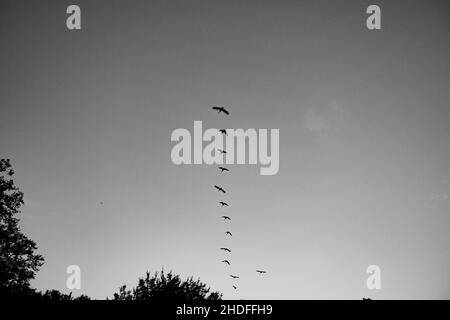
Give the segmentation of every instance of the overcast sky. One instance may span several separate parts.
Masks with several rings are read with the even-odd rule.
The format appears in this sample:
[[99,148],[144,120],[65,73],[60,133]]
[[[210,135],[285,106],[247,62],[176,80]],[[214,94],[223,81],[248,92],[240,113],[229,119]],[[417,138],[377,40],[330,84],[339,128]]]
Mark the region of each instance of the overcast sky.
[[[373,1],[267,1],[263,0],[153,1],[0,1],[0,158],[10,158],[26,202],[21,215],[21,229],[37,243],[46,260],[32,285],[39,289],[66,290],[66,267],[73,264],[81,266],[82,289],[73,293],[99,298],[110,296],[124,283],[133,286],[146,271],[171,270],[185,277],[193,275],[223,293],[225,299],[273,299],[450,298],[450,221],[449,210],[450,178],[449,1],[376,1],[382,12],[382,30],[370,31],[365,27],[366,9]],[[261,176],[257,165],[233,165],[229,174],[220,174],[215,166],[199,165],[175,166],[170,159],[172,130],[183,127],[193,132],[194,119],[203,121],[203,128],[278,128],[280,132],[280,171],[274,176]],[[66,27],[66,6],[76,2],[82,9],[82,30],[69,32]],[[380,266],[382,290],[366,289],[366,267],[373,264]],[[214,104],[227,105],[231,116],[220,116],[210,109]],[[220,184],[229,192],[223,197],[212,187]],[[219,208],[218,201],[225,199],[231,207]],[[234,219],[226,223],[219,218],[225,213]],[[221,252],[219,247],[230,247],[232,254]],[[268,270],[267,275],[257,275],[255,269]],[[231,267],[219,262],[228,256]],[[242,277],[233,282],[230,273]],[[234,237],[224,236],[229,229]]]

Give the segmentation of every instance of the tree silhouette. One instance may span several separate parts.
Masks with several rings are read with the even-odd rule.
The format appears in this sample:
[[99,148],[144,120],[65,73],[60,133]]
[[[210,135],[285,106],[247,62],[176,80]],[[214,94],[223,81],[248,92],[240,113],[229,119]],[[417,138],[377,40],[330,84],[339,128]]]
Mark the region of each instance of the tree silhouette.
[[84,295],[80,295],[79,297],[75,298],[72,296],[72,292],[68,293],[70,294],[65,294],[57,290],[53,289],[54,290],[46,290],[45,293],[37,293],[36,295],[36,299],[44,300],[59,301],[66,301],[70,300],[83,301],[91,300],[88,296]]
[[[19,228],[19,219],[15,216],[20,212],[20,208],[24,203],[23,199],[24,195],[15,185],[13,179],[14,172],[11,167],[9,159],[0,159],[0,299],[50,300],[54,301],[77,300],[91,300],[88,296],[84,295],[74,298],[71,293],[67,294],[54,290],[38,291],[30,287],[30,282],[44,262],[44,258],[34,252],[37,248],[36,243],[24,235]],[[191,301],[206,300],[220,300],[223,296],[218,292],[210,292],[210,288],[199,280],[195,280],[191,277],[184,281],[171,272],[166,275],[163,269],[160,273],[156,272],[152,277],[148,271],[145,277],[138,280],[138,285],[131,290],[127,290],[126,285],[120,287],[119,292],[114,294],[114,300],[187,300]]]
[[23,198],[23,194],[14,184],[12,178],[14,174],[9,159],[0,159],[0,296],[5,296],[26,295],[35,291],[30,288],[29,283],[34,277],[44,260],[42,256],[34,253],[37,248],[36,244],[22,233],[19,228],[19,219],[14,216],[20,212],[20,208],[24,203]]
[[145,278],[139,278],[137,286],[131,290],[127,290],[126,284],[119,288],[119,292],[114,294],[113,300],[137,300],[141,301],[150,300],[175,300],[188,301],[211,300],[221,300],[222,294],[218,292],[210,292],[210,288],[199,280],[195,280],[191,277],[184,281],[182,281],[179,275],[174,275],[171,271],[166,274],[163,269],[160,273],[156,272],[152,277],[150,272],[146,272]]

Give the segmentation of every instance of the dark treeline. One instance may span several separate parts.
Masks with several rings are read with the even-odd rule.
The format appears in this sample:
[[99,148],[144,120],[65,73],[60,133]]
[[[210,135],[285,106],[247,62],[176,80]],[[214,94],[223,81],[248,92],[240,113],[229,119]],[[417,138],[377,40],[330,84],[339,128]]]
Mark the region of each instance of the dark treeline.
[[[35,252],[37,248],[37,244],[20,231],[17,215],[20,211],[20,207],[24,204],[24,195],[15,185],[13,179],[14,173],[9,159],[0,159],[0,299],[41,300],[61,301],[66,300],[90,300],[89,296],[83,295],[77,297],[52,289],[44,291],[39,291],[31,287],[30,283],[44,262],[44,258]],[[184,300],[188,301],[209,300],[221,300],[222,294],[218,292],[211,292],[209,287],[199,280],[195,280],[191,277],[183,280],[172,272],[166,273],[162,270],[151,275],[148,271],[144,277],[138,279],[136,287],[128,289],[126,285],[121,286],[109,299],[118,300]]]

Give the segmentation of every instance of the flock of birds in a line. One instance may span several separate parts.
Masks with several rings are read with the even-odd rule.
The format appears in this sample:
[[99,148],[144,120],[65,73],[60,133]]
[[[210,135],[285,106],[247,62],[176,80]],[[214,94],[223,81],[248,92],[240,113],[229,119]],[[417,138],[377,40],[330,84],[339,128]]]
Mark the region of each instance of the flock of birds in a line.
[[[215,106],[211,109],[217,110],[219,114],[222,112],[228,116],[230,112],[223,107]],[[226,194],[226,191],[221,187],[215,184],[214,187],[219,192]],[[221,166],[218,167],[221,173],[226,172],[231,172],[228,168]],[[220,207],[229,207],[229,204],[223,201],[219,201]],[[225,252],[231,253],[230,249],[226,247],[222,247],[219,249]],[[221,217],[224,221],[228,220],[231,221],[231,217],[223,215]],[[220,133],[224,134],[224,135],[228,136],[226,129],[219,129]],[[230,266],[231,262],[227,259],[220,261]],[[256,270],[257,273],[264,274],[268,272],[264,270]],[[232,237],[233,235],[229,230],[224,233],[228,236]],[[229,276],[234,279],[238,279],[241,277],[234,275]],[[226,154],[226,151],[221,149],[216,149],[223,154]],[[234,290],[238,289],[237,285],[232,285]],[[105,203],[102,201],[100,201],[100,205],[103,205]],[[363,300],[372,300],[369,298],[363,298]]]
[[[223,113],[226,115],[230,114],[228,110],[221,106],[213,106],[212,109],[218,111],[218,114]],[[214,187],[219,193],[226,194],[226,191],[220,186],[214,184]],[[219,166],[220,173],[227,172],[231,172],[227,167]],[[219,201],[220,207],[229,207],[228,203],[223,201]],[[221,262],[229,266],[231,265],[230,260],[224,258]],[[226,247],[222,247],[219,249],[225,252],[231,253],[230,249]],[[227,220],[231,221],[231,217],[224,215],[220,217],[225,221]],[[226,136],[228,136],[226,129],[220,129],[219,132]],[[229,231],[225,231],[225,235],[232,237],[234,235]],[[226,150],[216,148],[222,154],[227,154]],[[264,274],[268,272],[264,270],[256,270],[257,273]],[[230,277],[234,279],[239,279],[240,277],[236,275],[230,274]],[[233,289],[236,290],[239,288],[235,285],[232,285]]]
[[[224,108],[225,107],[219,106],[213,106],[212,109],[217,110],[219,114],[222,113],[229,115],[229,111]],[[226,194],[226,191],[221,187],[217,185],[213,185],[216,190],[221,193]],[[231,172],[227,167],[219,166],[220,173],[227,172]],[[220,207],[229,207],[228,203],[223,201],[219,201]],[[222,247],[219,249],[225,252],[231,253],[230,249],[226,247]],[[231,217],[224,215],[220,217],[225,221],[227,220],[231,221]],[[226,136],[228,135],[226,129],[220,129],[219,131]],[[220,261],[230,266],[231,262],[227,259]],[[232,237],[234,235],[229,231],[225,231],[225,235]],[[257,273],[262,274],[268,273],[264,270],[256,270]],[[239,279],[240,277],[236,275],[230,275],[231,278],[235,279]],[[216,148],[222,154],[226,154],[225,150]],[[232,286],[235,290],[239,288],[235,285]],[[102,205],[105,203],[101,200],[100,205]]]

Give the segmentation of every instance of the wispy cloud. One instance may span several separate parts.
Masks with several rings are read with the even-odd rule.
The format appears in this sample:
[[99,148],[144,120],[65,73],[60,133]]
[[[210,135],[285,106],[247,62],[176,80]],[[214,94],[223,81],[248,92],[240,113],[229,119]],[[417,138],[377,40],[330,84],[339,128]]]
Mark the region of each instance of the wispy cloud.
[[431,194],[430,197],[430,201],[447,201],[449,197],[448,194]]
[[324,106],[315,106],[307,109],[304,114],[302,121],[302,127],[307,130],[315,134],[322,134],[327,132],[336,130],[344,124],[348,114],[343,105],[335,101],[333,101],[328,104]]
[[329,129],[329,125],[319,113],[314,109],[308,109],[305,114],[303,120],[302,126],[306,129],[314,133],[320,133],[328,130]]

